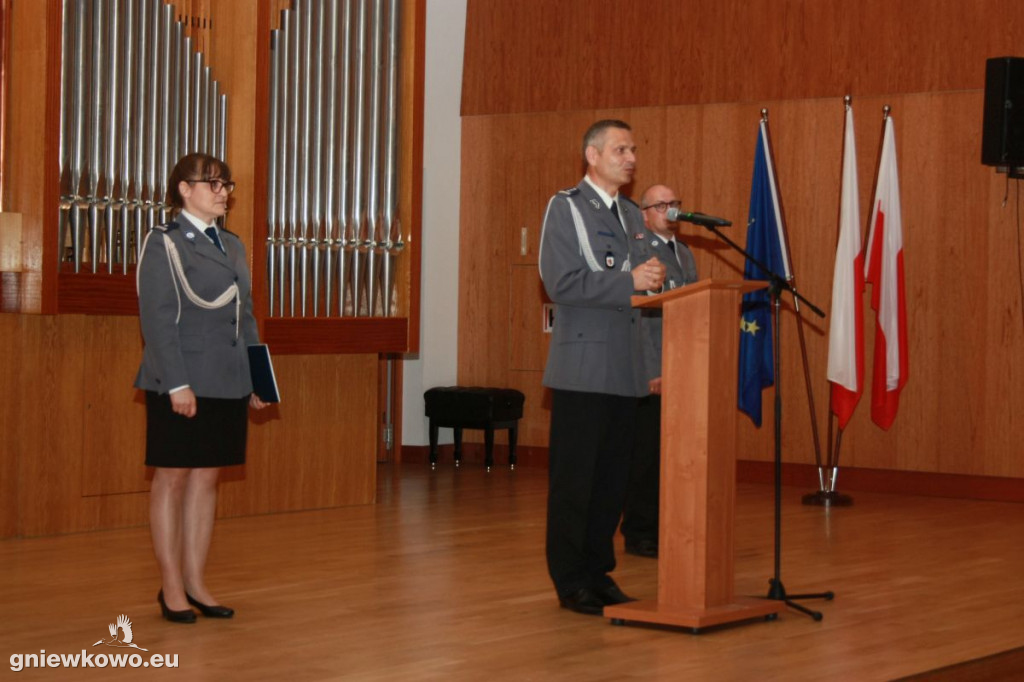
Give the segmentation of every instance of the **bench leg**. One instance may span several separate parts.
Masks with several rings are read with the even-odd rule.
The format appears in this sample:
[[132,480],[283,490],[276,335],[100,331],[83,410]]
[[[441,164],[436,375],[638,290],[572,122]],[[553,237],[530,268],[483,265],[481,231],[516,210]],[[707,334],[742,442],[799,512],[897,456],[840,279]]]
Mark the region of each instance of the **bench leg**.
[[438,458],[438,437],[439,427],[435,424],[433,420],[429,420],[429,459],[432,470],[436,469],[437,460]]
[[493,464],[494,430],[490,426],[485,429],[485,463],[486,471],[489,472]]
[[514,470],[516,462],[516,451],[518,426],[517,423],[508,429],[509,454],[509,465],[510,469]]
[[454,460],[456,468],[460,467],[462,451],[461,444],[462,446],[462,435],[463,429],[460,427],[454,427]]

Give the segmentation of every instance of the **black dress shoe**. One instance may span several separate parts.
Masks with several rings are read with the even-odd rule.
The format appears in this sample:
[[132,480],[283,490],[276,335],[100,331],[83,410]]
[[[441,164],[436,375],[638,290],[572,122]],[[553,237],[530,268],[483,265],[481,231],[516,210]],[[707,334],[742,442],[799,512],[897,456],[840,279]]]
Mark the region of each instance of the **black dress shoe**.
[[160,605],[163,618],[170,622],[191,624],[196,622],[196,613],[191,609],[176,611],[168,608],[164,600],[162,589],[158,592],[158,601]]
[[597,597],[601,599],[604,605],[613,605],[636,601],[637,600],[624,594],[617,585],[613,585],[603,587],[595,588],[592,591]]
[[217,605],[206,605],[193,598],[186,592],[186,597],[189,603],[197,608],[204,617],[211,618],[232,618],[234,614],[234,610],[228,607]]
[[625,543],[625,551],[626,553],[649,558],[658,558],[658,542],[655,540],[648,540],[631,541],[627,540]]
[[568,595],[559,597],[559,603],[561,607],[579,613],[590,615],[602,615],[604,607],[606,603],[595,591],[584,587],[577,590]]

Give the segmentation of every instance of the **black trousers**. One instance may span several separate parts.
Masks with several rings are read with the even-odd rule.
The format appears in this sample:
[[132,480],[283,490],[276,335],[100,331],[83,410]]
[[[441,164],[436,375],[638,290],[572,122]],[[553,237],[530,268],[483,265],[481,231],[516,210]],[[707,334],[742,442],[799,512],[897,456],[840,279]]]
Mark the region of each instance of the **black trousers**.
[[546,553],[549,571],[558,595],[565,596],[583,587],[605,587],[615,584],[608,575],[615,567],[613,539],[621,515],[627,480],[637,398],[595,393],[553,390],[549,450],[549,491],[547,513]]
[[660,465],[660,436],[661,396],[651,395],[638,399],[635,432],[621,531],[627,542],[658,541]]

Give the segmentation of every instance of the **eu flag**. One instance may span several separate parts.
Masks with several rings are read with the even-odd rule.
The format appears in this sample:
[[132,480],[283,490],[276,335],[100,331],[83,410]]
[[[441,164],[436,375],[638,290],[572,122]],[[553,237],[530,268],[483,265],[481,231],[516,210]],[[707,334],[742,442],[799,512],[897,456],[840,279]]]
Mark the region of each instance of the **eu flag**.
[[[760,427],[762,419],[762,390],[774,384],[773,345],[772,339],[770,297],[768,290],[764,289],[743,295],[738,374],[738,408],[748,414],[756,426]],[[766,123],[761,121],[756,148],[748,220],[746,251],[776,273],[788,279],[790,274],[782,243],[782,221],[774,170],[767,133]],[[748,260],[744,270],[744,278],[750,280],[770,280],[769,276]]]

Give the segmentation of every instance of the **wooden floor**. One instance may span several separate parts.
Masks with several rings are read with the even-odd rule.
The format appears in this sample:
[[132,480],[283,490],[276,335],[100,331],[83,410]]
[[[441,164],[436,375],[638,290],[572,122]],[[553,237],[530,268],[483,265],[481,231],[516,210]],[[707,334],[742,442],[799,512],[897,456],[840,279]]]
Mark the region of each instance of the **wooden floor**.
[[[546,470],[533,468],[485,473],[479,465],[467,464],[459,471],[408,464],[397,470],[381,465],[378,505],[219,521],[209,568],[211,586],[238,614],[231,622],[203,620],[191,627],[162,622],[155,599],[158,583],[146,528],[0,542],[0,646],[5,668],[14,654],[135,651],[92,645],[109,637],[108,626],[122,613],[132,618],[135,643],[153,653],[178,654],[179,670],[25,670],[17,679],[361,680],[752,680],[889,680],[1024,646],[1024,505],[856,493],[854,507],[828,510],[800,505],[803,490],[783,489],[783,582],[790,593],[833,589],[835,601],[809,603],[825,613],[821,623],[790,610],[773,622],[756,622],[695,635],[673,630],[611,625],[607,620],[560,610],[546,573],[543,550]],[[765,595],[772,570],[772,489],[764,485],[740,485],[737,515],[737,593]],[[616,579],[628,594],[644,598],[656,595],[656,561],[621,554]]]

